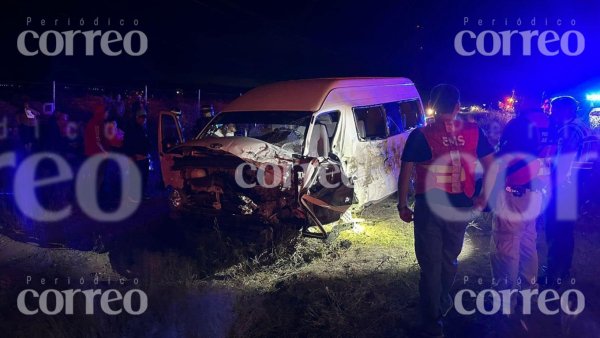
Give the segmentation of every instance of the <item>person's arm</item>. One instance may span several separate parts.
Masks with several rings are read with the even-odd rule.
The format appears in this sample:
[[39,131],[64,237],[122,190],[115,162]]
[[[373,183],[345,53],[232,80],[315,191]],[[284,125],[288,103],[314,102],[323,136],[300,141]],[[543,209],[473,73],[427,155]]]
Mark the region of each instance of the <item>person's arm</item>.
[[398,183],[398,209],[400,218],[405,222],[409,222],[413,221],[413,212],[408,206],[407,202],[407,198],[409,187],[411,174],[412,174],[414,166],[414,162],[410,162],[402,161],[401,166]]
[[400,217],[404,222],[411,222],[413,219],[413,211],[408,207],[407,198],[410,182],[411,175],[412,175],[415,163],[419,162],[423,162],[431,159],[432,155],[425,138],[421,130],[417,129],[411,132],[404,147],[401,159],[401,167],[398,182],[398,205],[397,205]]

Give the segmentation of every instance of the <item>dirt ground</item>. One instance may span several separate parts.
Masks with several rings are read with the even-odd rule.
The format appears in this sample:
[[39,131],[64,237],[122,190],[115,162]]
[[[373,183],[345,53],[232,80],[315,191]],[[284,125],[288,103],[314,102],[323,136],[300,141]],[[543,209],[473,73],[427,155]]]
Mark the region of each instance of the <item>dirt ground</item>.
[[[2,203],[0,246],[0,332],[8,332],[10,337],[180,337],[309,337],[316,336],[411,337],[417,324],[418,270],[413,248],[412,224],[402,223],[398,218],[393,197],[353,215],[355,223],[328,242],[301,237],[296,231],[269,230],[248,232],[230,229],[211,220],[170,220],[163,199],[156,198],[145,203],[133,218],[122,224],[101,225],[76,217],[63,224],[44,225],[33,224],[15,215],[14,210]],[[497,317],[480,315],[463,316],[452,310],[445,321],[447,337],[600,337],[599,243],[598,214],[587,212],[578,226],[574,269],[575,287],[586,295],[586,310],[577,318],[563,315],[549,316],[536,313],[522,320],[527,330],[501,331]],[[40,314],[26,316],[19,313],[15,304],[18,293],[27,288],[43,289],[49,286],[40,285],[40,278],[58,279],[57,289],[75,288],[66,281],[84,279],[86,283],[76,288],[139,288],[148,294],[149,309],[140,316],[123,315],[83,314],[48,316]],[[489,288],[490,278],[489,257],[490,215],[483,215],[468,227],[454,292],[467,287],[476,291]],[[541,230],[538,242],[542,266],[545,259],[544,237]],[[114,285],[119,278],[126,280],[125,285]]]

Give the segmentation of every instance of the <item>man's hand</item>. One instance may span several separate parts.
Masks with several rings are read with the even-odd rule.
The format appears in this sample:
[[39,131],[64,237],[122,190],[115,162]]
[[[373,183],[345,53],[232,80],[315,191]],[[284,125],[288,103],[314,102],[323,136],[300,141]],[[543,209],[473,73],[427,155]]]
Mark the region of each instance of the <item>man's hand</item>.
[[402,206],[404,207],[398,207],[398,208],[400,219],[407,223],[408,223],[412,222],[414,218],[414,214],[412,210],[406,206]]

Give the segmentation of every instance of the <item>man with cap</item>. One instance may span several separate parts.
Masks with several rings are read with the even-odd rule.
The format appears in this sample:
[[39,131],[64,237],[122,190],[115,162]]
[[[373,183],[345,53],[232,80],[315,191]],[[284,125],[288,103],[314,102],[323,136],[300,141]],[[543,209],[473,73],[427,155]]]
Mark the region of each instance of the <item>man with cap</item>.
[[555,98],[551,102],[550,119],[556,133],[557,145],[557,153],[552,172],[552,186],[549,204],[546,210],[546,238],[548,246],[547,269],[547,283],[558,286],[569,278],[574,249],[574,228],[578,215],[579,208],[578,197],[578,172],[573,165],[578,159],[584,139],[590,135],[590,131],[584,123],[577,117],[578,103],[573,97],[564,96]]
[[136,113],[135,120],[125,132],[124,147],[126,154],[130,156],[133,161],[140,172],[142,179],[142,191],[145,198],[148,196],[146,191],[149,173],[150,157],[149,155],[150,151],[150,144],[146,127],[147,115],[146,111],[143,109],[139,109]]
[[[415,250],[420,269],[420,280],[419,287],[422,324],[420,334],[425,337],[443,337],[442,317],[452,308],[452,299],[449,293],[453,283],[457,269],[457,259],[462,249],[466,226],[473,216],[474,209],[482,209],[486,202],[481,197],[474,201],[475,183],[475,167],[478,159],[487,171],[493,159],[493,149],[481,129],[474,123],[461,121],[456,118],[460,108],[460,94],[456,87],[445,84],[440,84],[432,89],[430,96],[430,105],[436,115],[433,122],[411,132],[404,148],[398,189],[399,197],[398,207],[400,218],[406,222],[414,221]],[[408,206],[407,201],[408,187],[413,168],[416,169],[414,213]]]
[[210,122],[214,115],[214,109],[212,105],[202,105],[201,110],[202,115],[201,116],[196,122],[195,127],[196,134],[198,133]]

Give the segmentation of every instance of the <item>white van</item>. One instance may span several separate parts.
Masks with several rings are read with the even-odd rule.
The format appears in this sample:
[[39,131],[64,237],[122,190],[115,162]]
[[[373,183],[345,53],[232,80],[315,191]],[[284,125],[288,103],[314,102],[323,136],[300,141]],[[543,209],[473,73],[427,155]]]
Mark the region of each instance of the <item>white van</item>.
[[383,199],[396,191],[402,151],[410,130],[424,123],[423,105],[413,82],[405,78],[328,78],[281,82],[255,88],[234,101],[210,121],[206,127],[191,141],[184,142],[176,116],[169,112],[161,113],[159,124],[159,152],[164,183],[171,189],[171,203],[173,208],[205,215],[234,217],[240,220],[255,218],[264,223],[277,223],[284,220],[296,220],[317,226],[337,220],[353,203],[363,206]]

